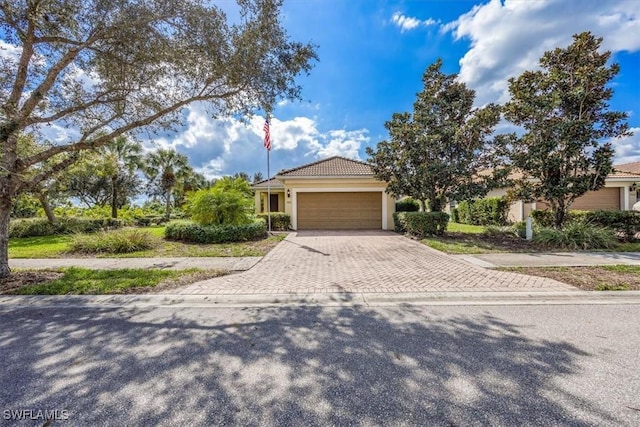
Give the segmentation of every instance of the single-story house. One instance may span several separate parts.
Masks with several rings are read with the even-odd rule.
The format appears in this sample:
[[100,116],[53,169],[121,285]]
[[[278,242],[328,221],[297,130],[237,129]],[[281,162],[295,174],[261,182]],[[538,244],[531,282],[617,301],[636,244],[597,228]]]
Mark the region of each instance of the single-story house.
[[268,194],[270,189],[270,212],[285,212],[291,216],[291,225],[294,230],[371,229],[393,230],[393,220],[392,215],[395,210],[395,199],[386,193],[387,183],[375,178],[371,166],[367,163],[336,156],[278,172],[275,177],[253,184],[251,188],[255,191],[255,203],[256,213],[267,212],[269,204]]
[[[575,200],[569,209],[578,210],[631,210],[636,202],[640,199],[640,162],[623,164],[614,165],[614,171],[607,176],[604,187],[596,191],[589,192]],[[531,210],[548,208],[547,204],[543,201],[528,203],[521,201],[515,201],[510,207],[508,218],[511,221],[522,221],[528,217]],[[506,196],[507,192],[506,188],[491,190],[486,197]]]

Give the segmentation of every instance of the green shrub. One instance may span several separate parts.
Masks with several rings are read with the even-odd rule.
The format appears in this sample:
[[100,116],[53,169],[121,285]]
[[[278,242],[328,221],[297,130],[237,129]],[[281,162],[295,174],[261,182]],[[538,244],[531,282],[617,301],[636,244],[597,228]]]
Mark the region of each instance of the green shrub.
[[452,209],[451,210],[451,219],[450,217],[451,222],[458,223],[460,223],[459,218],[459,212],[457,207]]
[[126,229],[114,231],[106,232],[90,235],[79,235],[74,238],[70,244],[70,250],[74,252],[94,254],[107,253],[119,254],[151,249],[155,247],[159,244],[159,239],[151,234],[145,231],[137,229]]
[[521,238],[526,238],[526,221],[521,221],[514,223],[511,227],[511,232],[515,235]]
[[12,209],[11,218],[28,218],[35,217],[38,213],[41,208],[40,202],[34,197],[30,195],[26,194],[21,194],[14,199]]
[[252,200],[240,191],[232,189],[213,188],[211,189],[203,189],[191,194],[187,197],[186,210],[194,221],[202,225],[233,225],[250,224],[252,221],[251,215],[252,205]]
[[55,224],[50,224],[46,218],[39,218],[19,219],[11,220],[10,225],[9,238],[45,236],[59,234],[92,233],[103,230],[123,227],[123,221],[119,219],[101,218],[72,218],[59,218]]
[[405,198],[395,203],[395,208],[396,212],[416,212],[420,210],[419,202],[411,198]]
[[618,240],[610,229],[597,226],[578,221],[574,221],[566,224],[564,228],[560,230],[553,228],[540,228],[534,235],[534,242],[553,247],[567,249],[580,249],[584,250],[591,249],[607,249],[615,246]]
[[597,210],[599,211],[586,212],[584,221],[591,224],[609,228],[615,231],[619,238],[626,241],[630,241],[634,239],[636,234],[640,232],[640,212],[632,211],[613,211]]
[[393,215],[395,228],[397,232],[405,232],[413,236],[420,238],[430,235],[440,235],[444,233],[448,224],[449,218],[449,214],[442,212],[395,212]]
[[507,224],[508,210],[509,206],[506,200],[502,197],[490,197],[486,198],[460,202],[457,207],[457,222],[475,225],[495,225],[499,226]]
[[[272,230],[277,230],[284,231],[288,230],[291,224],[290,215],[285,213],[279,212],[271,212],[271,226]],[[265,221],[265,224],[267,224],[268,218],[268,213],[261,213],[256,215],[256,217]]]
[[208,244],[215,243],[233,242],[263,239],[268,235],[264,221],[256,221],[250,224],[232,225],[210,225],[206,226],[190,221],[179,220],[168,223],[165,229],[165,237],[169,240],[173,240],[196,243],[204,243]]
[[168,220],[163,216],[157,216],[144,216],[137,218],[135,218],[133,222],[135,225],[144,227],[165,224]]
[[[540,210],[532,210],[530,214],[534,222],[537,227],[552,227],[554,224],[554,218],[553,211],[549,209]],[[570,210],[567,214],[566,221],[565,223],[575,222],[577,221],[581,222],[585,222],[589,212],[581,210]]]

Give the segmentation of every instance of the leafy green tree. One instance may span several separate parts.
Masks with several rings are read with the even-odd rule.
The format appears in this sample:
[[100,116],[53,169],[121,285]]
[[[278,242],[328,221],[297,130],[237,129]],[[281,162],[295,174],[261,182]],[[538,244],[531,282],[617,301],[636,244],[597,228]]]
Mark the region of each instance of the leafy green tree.
[[[385,125],[391,138],[377,144],[377,149],[366,148],[376,177],[388,182],[387,191],[395,197],[410,196],[419,202],[423,211],[428,206],[429,211],[441,211],[449,200],[464,200],[484,195],[504,177],[506,169],[500,167],[504,138],[491,136],[500,117],[500,108],[492,104],[480,109],[472,108],[476,93],[457,79],[457,74],[446,74],[441,71],[442,62],[439,60],[427,68],[422,79],[425,88],[417,96],[413,113],[395,113]],[[491,167],[494,173],[481,173]]]
[[523,172],[523,178],[516,181],[513,195],[527,199],[544,199],[549,203],[554,215],[554,226],[559,229],[566,220],[569,207],[574,200],[589,191],[598,190],[604,186],[606,177],[612,170],[613,147],[604,139],[629,135],[625,112],[609,111],[608,104],[614,90],[606,85],[620,72],[618,63],[607,64],[611,56],[610,52],[599,52],[602,40],[586,32],[574,35],[572,44],[565,48],[558,48],[544,53],[540,61],[540,70],[524,72],[521,76],[508,80],[511,99],[504,107],[505,119],[524,128],[524,134],[511,145],[511,159],[514,167]]
[[233,178],[241,178],[248,182],[250,182],[250,177],[248,173],[243,171],[236,173],[233,176]]
[[250,223],[252,221],[251,216],[252,200],[240,191],[233,189],[225,189],[219,186],[208,189],[200,190],[187,196],[187,211],[193,220],[203,225],[237,225]]
[[243,177],[239,176],[229,177],[231,176],[226,176],[217,180],[214,185],[214,188],[219,188],[223,190],[233,190],[238,191],[248,197],[252,197],[252,192],[249,182]]
[[253,174],[253,179],[252,183],[255,183],[260,182],[264,180],[263,174],[261,172],[257,172]]
[[[180,122],[183,109],[196,101],[202,103],[213,116],[237,114],[246,117],[258,108],[270,111],[279,97],[300,98],[300,89],[295,80],[299,74],[310,70],[312,61],[316,59],[315,46],[292,41],[280,23],[281,0],[243,0],[238,2],[239,16],[229,16],[218,6],[197,0],[149,1],[128,0],[116,1],[81,0],[0,1],[0,24],[3,41],[17,48],[0,57],[0,277],[8,276],[8,229],[13,197],[19,193],[22,174],[36,165],[40,171],[31,178],[34,186],[58,170],[63,170],[73,161],[59,154],[98,149],[117,137],[144,129],[149,132],[170,128]],[[18,137],[24,132],[49,125],[74,129],[78,136],[50,146],[33,154],[18,155]]]
[[151,194],[153,194],[153,189],[160,189],[163,198],[165,202],[165,217],[169,220],[171,211],[171,197],[174,189],[178,183],[192,172],[188,159],[185,155],[179,153],[172,149],[158,149],[157,151],[151,152],[145,157],[145,174],[149,180],[151,187]]
[[140,143],[125,136],[120,136],[115,138],[105,145],[103,151],[105,158],[105,168],[110,180],[110,194],[111,214],[112,218],[117,218],[117,211],[129,197],[135,196],[139,193],[137,184],[139,181],[135,175],[136,170],[142,166],[142,151]]
[[180,207],[185,203],[187,195],[191,192],[197,191],[197,190],[209,188],[210,185],[208,179],[202,174],[195,171],[190,166],[185,172],[185,174],[179,178],[177,184],[173,190],[174,207]]

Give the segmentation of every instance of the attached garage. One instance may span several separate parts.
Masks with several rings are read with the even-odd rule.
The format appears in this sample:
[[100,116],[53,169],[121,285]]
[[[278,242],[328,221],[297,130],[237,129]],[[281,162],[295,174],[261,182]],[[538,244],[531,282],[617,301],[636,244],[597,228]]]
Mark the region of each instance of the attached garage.
[[370,192],[297,192],[297,229],[301,230],[322,229],[328,230],[333,229],[383,229],[382,218],[382,193],[375,191]]
[[575,200],[571,205],[571,209],[578,210],[620,210],[620,187],[606,187],[597,191],[589,192]]
[[[570,210],[586,210],[590,211],[597,210],[620,210],[620,187],[606,187],[599,190],[589,192],[575,200],[571,205]],[[538,201],[535,209],[545,209],[549,208],[549,205],[543,201]]]

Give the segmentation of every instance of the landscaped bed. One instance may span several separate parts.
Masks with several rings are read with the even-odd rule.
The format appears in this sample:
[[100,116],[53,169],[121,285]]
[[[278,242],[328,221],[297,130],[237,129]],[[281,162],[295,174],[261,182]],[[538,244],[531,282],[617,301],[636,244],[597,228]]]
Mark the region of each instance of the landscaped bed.
[[[544,245],[518,237],[514,232],[495,232],[495,228],[454,223],[449,223],[445,234],[441,236],[434,236],[423,239],[422,242],[428,246],[449,254],[476,254],[505,252],[510,253],[516,252],[521,253],[552,252],[568,251],[565,249]],[[621,243],[611,249],[598,249],[598,251],[633,252],[640,252],[640,243],[636,242]]]
[[608,290],[640,290],[640,266],[620,265],[614,265],[612,266],[558,267],[523,267],[499,268],[499,270],[508,271],[554,279],[577,287],[583,290],[595,290],[599,291]]
[[72,267],[63,269],[13,272],[10,277],[0,280],[0,294],[47,295],[113,294],[127,294],[156,293],[227,274],[228,272],[221,270],[200,270],[196,269],[180,270],[142,269],[95,270]]

